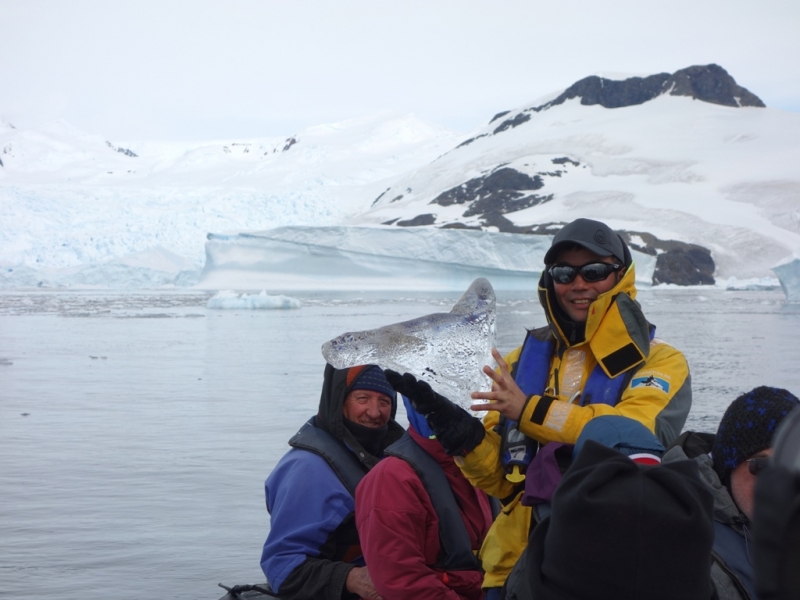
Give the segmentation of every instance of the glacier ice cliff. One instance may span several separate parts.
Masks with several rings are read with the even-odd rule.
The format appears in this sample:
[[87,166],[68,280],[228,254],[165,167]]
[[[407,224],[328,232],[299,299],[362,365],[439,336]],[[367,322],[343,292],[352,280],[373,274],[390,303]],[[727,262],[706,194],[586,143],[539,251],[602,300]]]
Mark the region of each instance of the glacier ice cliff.
[[777,276],[788,303],[800,303],[800,250],[793,255],[788,257],[771,268]]
[[[543,257],[552,240],[550,235],[522,235],[474,230],[413,228],[333,227],[283,227],[260,232],[229,234],[209,234],[206,244],[206,262],[197,287],[205,289],[228,289],[307,290],[330,289],[462,291],[478,278],[487,278],[495,289],[535,290],[543,264]],[[638,282],[650,285],[656,257],[634,252]]]

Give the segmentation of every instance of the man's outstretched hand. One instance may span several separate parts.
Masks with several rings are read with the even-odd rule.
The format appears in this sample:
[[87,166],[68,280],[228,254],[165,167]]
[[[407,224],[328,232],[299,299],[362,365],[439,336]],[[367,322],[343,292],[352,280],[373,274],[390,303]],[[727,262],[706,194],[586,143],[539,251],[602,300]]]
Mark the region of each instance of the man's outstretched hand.
[[427,382],[417,379],[411,373],[400,374],[391,370],[385,370],[385,376],[390,385],[408,399],[416,411],[425,417],[428,423],[447,453],[452,456],[463,456],[474,449],[484,439],[485,431],[480,420],[472,416],[468,412],[445,397],[435,392]]
[[519,421],[528,399],[511,375],[509,367],[497,349],[493,347],[492,354],[498,366],[499,371],[495,370],[488,366],[483,366],[483,372],[493,381],[491,392],[471,392],[471,398],[475,400],[486,400],[490,402],[474,404],[469,408],[474,411],[495,410],[510,420]]

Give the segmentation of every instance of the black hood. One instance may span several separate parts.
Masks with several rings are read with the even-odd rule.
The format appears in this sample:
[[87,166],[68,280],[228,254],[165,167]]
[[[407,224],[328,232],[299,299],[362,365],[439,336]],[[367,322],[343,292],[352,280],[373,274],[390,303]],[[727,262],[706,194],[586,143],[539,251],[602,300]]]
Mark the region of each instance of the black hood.
[[344,442],[368,468],[373,467],[382,456],[382,451],[401,437],[404,430],[395,420],[397,408],[396,394],[392,399],[392,407],[385,437],[381,443],[381,456],[376,456],[367,452],[345,425],[342,411],[345,400],[350,390],[347,380],[349,369],[335,369],[331,364],[326,364],[323,383],[318,412],[315,419],[315,426],[326,431],[339,440]]

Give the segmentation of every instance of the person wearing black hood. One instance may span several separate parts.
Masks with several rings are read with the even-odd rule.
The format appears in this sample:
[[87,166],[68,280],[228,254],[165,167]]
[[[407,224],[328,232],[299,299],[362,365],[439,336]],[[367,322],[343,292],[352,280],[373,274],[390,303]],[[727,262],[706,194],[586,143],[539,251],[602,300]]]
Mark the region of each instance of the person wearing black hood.
[[377,365],[364,365],[335,370],[329,363],[325,369],[323,386],[318,412],[289,441],[291,448],[280,460],[265,482],[266,505],[270,515],[270,531],[263,548],[261,566],[273,591],[283,600],[347,600],[359,598],[379,598],[364,564],[354,517],[354,492],[359,481],[382,458],[384,449],[400,438],[405,431],[395,420],[397,405],[396,394]]
[[484,584],[489,599],[496,596],[527,542],[533,516],[530,507],[522,505],[526,470],[541,444],[552,443],[575,444],[585,425],[595,417],[613,415],[630,418],[644,425],[666,447],[680,434],[691,407],[691,388],[688,364],[682,352],[659,340],[636,300],[635,273],[631,254],[623,238],[602,222],[581,218],[564,226],[555,236],[545,256],[538,292],[549,325],[528,331],[524,344],[503,358],[496,349],[492,351],[499,368],[484,367],[484,372],[494,381],[491,392],[472,392],[472,399],[489,401],[471,406],[475,410],[488,412],[482,423],[408,374],[386,373],[393,387],[410,399],[419,413],[426,415],[439,441],[455,459],[470,482],[503,502],[504,507],[487,536],[479,556],[486,572]]

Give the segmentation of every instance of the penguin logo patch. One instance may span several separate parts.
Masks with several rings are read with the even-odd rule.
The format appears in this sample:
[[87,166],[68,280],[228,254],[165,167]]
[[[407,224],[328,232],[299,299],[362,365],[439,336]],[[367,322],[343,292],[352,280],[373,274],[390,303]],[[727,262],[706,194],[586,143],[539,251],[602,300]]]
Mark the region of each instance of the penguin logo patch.
[[634,378],[631,382],[631,388],[644,387],[654,387],[666,393],[669,393],[670,386],[668,382],[663,379],[651,375],[646,377]]

